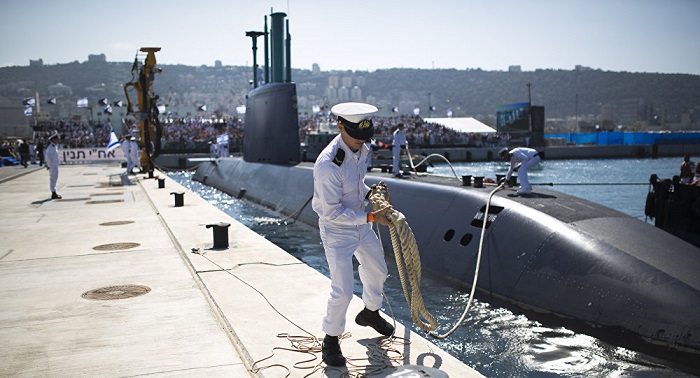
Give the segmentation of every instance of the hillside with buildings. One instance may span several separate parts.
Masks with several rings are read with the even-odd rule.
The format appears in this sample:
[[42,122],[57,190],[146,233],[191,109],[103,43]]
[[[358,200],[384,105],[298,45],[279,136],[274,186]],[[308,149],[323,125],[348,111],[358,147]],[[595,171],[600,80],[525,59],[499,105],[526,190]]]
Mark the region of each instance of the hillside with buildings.
[[[472,116],[489,125],[495,125],[496,106],[529,101],[545,107],[547,133],[584,130],[700,130],[700,75],[617,72],[603,71],[580,67],[570,70],[549,70],[521,71],[517,65],[506,71],[485,71],[478,69],[455,70],[388,69],[373,71],[323,71],[316,65],[312,70],[292,70],[293,81],[297,83],[299,113],[311,114],[343,101],[364,101],[378,105],[382,116],[419,113],[423,117]],[[107,117],[98,101],[106,97],[111,104],[117,101],[127,102],[123,87],[125,83],[135,80],[131,75],[132,63],[108,62],[103,55],[91,55],[88,61],[44,66],[40,61],[33,61],[30,66],[0,67],[0,119],[22,108],[23,99],[38,96],[37,107],[41,114],[54,118],[78,117],[102,124]],[[162,71],[155,79],[154,88],[169,117],[197,116],[215,118],[240,116],[253,76],[251,67],[213,65],[194,67],[158,62]],[[127,109],[114,106],[112,118],[123,117]],[[79,98],[88,98],[87,108],[77,108],[76,103]],[[136,93],[131,93],[131,101],[136,103]],[[48,99],[55,99],[55,104],[47,104]]]

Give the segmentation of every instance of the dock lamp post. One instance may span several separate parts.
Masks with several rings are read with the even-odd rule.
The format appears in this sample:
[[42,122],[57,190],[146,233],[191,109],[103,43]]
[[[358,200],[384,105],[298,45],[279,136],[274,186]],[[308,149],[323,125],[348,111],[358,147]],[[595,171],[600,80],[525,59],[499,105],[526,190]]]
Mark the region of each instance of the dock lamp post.
[[248,31],[245,36],[251,37],[252,41],[253,59],[253,88],[257,88],[258,84],[258,79],[257,74],[258,76],[257,53],[257,37],[265,34],[263,32],[255,31]]

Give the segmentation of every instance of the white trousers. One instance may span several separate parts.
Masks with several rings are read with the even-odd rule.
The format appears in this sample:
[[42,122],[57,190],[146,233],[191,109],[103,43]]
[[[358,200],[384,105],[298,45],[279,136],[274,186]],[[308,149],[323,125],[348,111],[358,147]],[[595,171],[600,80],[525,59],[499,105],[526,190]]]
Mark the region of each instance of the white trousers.
[[393,174],[396,174],[401,173],[400,168],[400,156],[401,150],[400,146],[394,146],[393,148],[392,146],[393,162]]
[[538,156],[534,156],[534,157],[522,163],[518,170],[518,178],[521,184],[521,188],[528,190],[532,189],[529,182],[528,173],[528,169],[533,166],[541,162],[541,158]]
[[125,155],[127,164],[126,171],[128,173],[130,173],[132,171],[133,167],[133,163],[130,154],[127,154]]
[[327,310],[322,325],[322,329],[325,334],[333,336],[341,335],[345,330],[347,309],[353,297],[354,281],[354,275],[352,259],[353,255],[358,259],[359,265],[359,277],[363,287],[362,297],[365,307],[373,311],[380,309],[383,301],[382,291],[388,272],[381,245],[370,224],[355,226],[340,226],[319,221],[320,234],[329,268],[331,277],[331,294],[327,304]]
[[56,187],[59,171],[59,170],[58,166],[50,166],[49,171],[50,176],[50,180],[49,184],[50,186],[50,190],[52,193],[56,191]]

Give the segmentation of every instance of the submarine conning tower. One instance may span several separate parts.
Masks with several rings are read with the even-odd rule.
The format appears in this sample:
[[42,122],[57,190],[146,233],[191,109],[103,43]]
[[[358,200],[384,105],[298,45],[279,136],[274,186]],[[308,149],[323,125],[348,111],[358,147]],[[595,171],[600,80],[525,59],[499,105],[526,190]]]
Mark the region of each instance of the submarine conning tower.
[[[246,35],[253,38],[253,89],[247,94],[243,148],[243,157],[245,161],[250,162],[290,165],[297,164],[300,160],[300,150],[296,87],[291,78],[291,37],[289,33],[289,23],[284,12],[271,13],[271,30],[268,34],[267,16],[265,16],[264,32],[247,32]],[[264,36],[265,61],[264,80],[258,80],[258,69],[256,61],[257,39],[260,35]],[[268,59],[268,53],[271,61],[271,71]],[[268,43],[270,35],[271,43]]]

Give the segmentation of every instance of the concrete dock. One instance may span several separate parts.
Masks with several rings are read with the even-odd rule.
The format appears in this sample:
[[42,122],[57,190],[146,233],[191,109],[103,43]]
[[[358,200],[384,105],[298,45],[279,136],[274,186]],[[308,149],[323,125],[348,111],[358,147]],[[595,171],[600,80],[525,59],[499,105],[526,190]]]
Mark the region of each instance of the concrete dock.
[[479,373],[398,323],[394,339],[380,338],[374,330],[354,324],[354,315],[364,307],[357,296],[349,307],[347,333],[340,344],[349,366],[343,369],[324,367],[320,354],[321,322],[330,288],[330,280],[158,171],[152,179],[143,174],[126,176],[118,164],[60,166],[57,192],[64,198],[50,201],[48,170],[40,167],[0,167],[0,343],[0,377],[129,377],[140,376],[197,377],[272,377],[409,376],[410,372],[423,370],[421,377],[482,377]]

